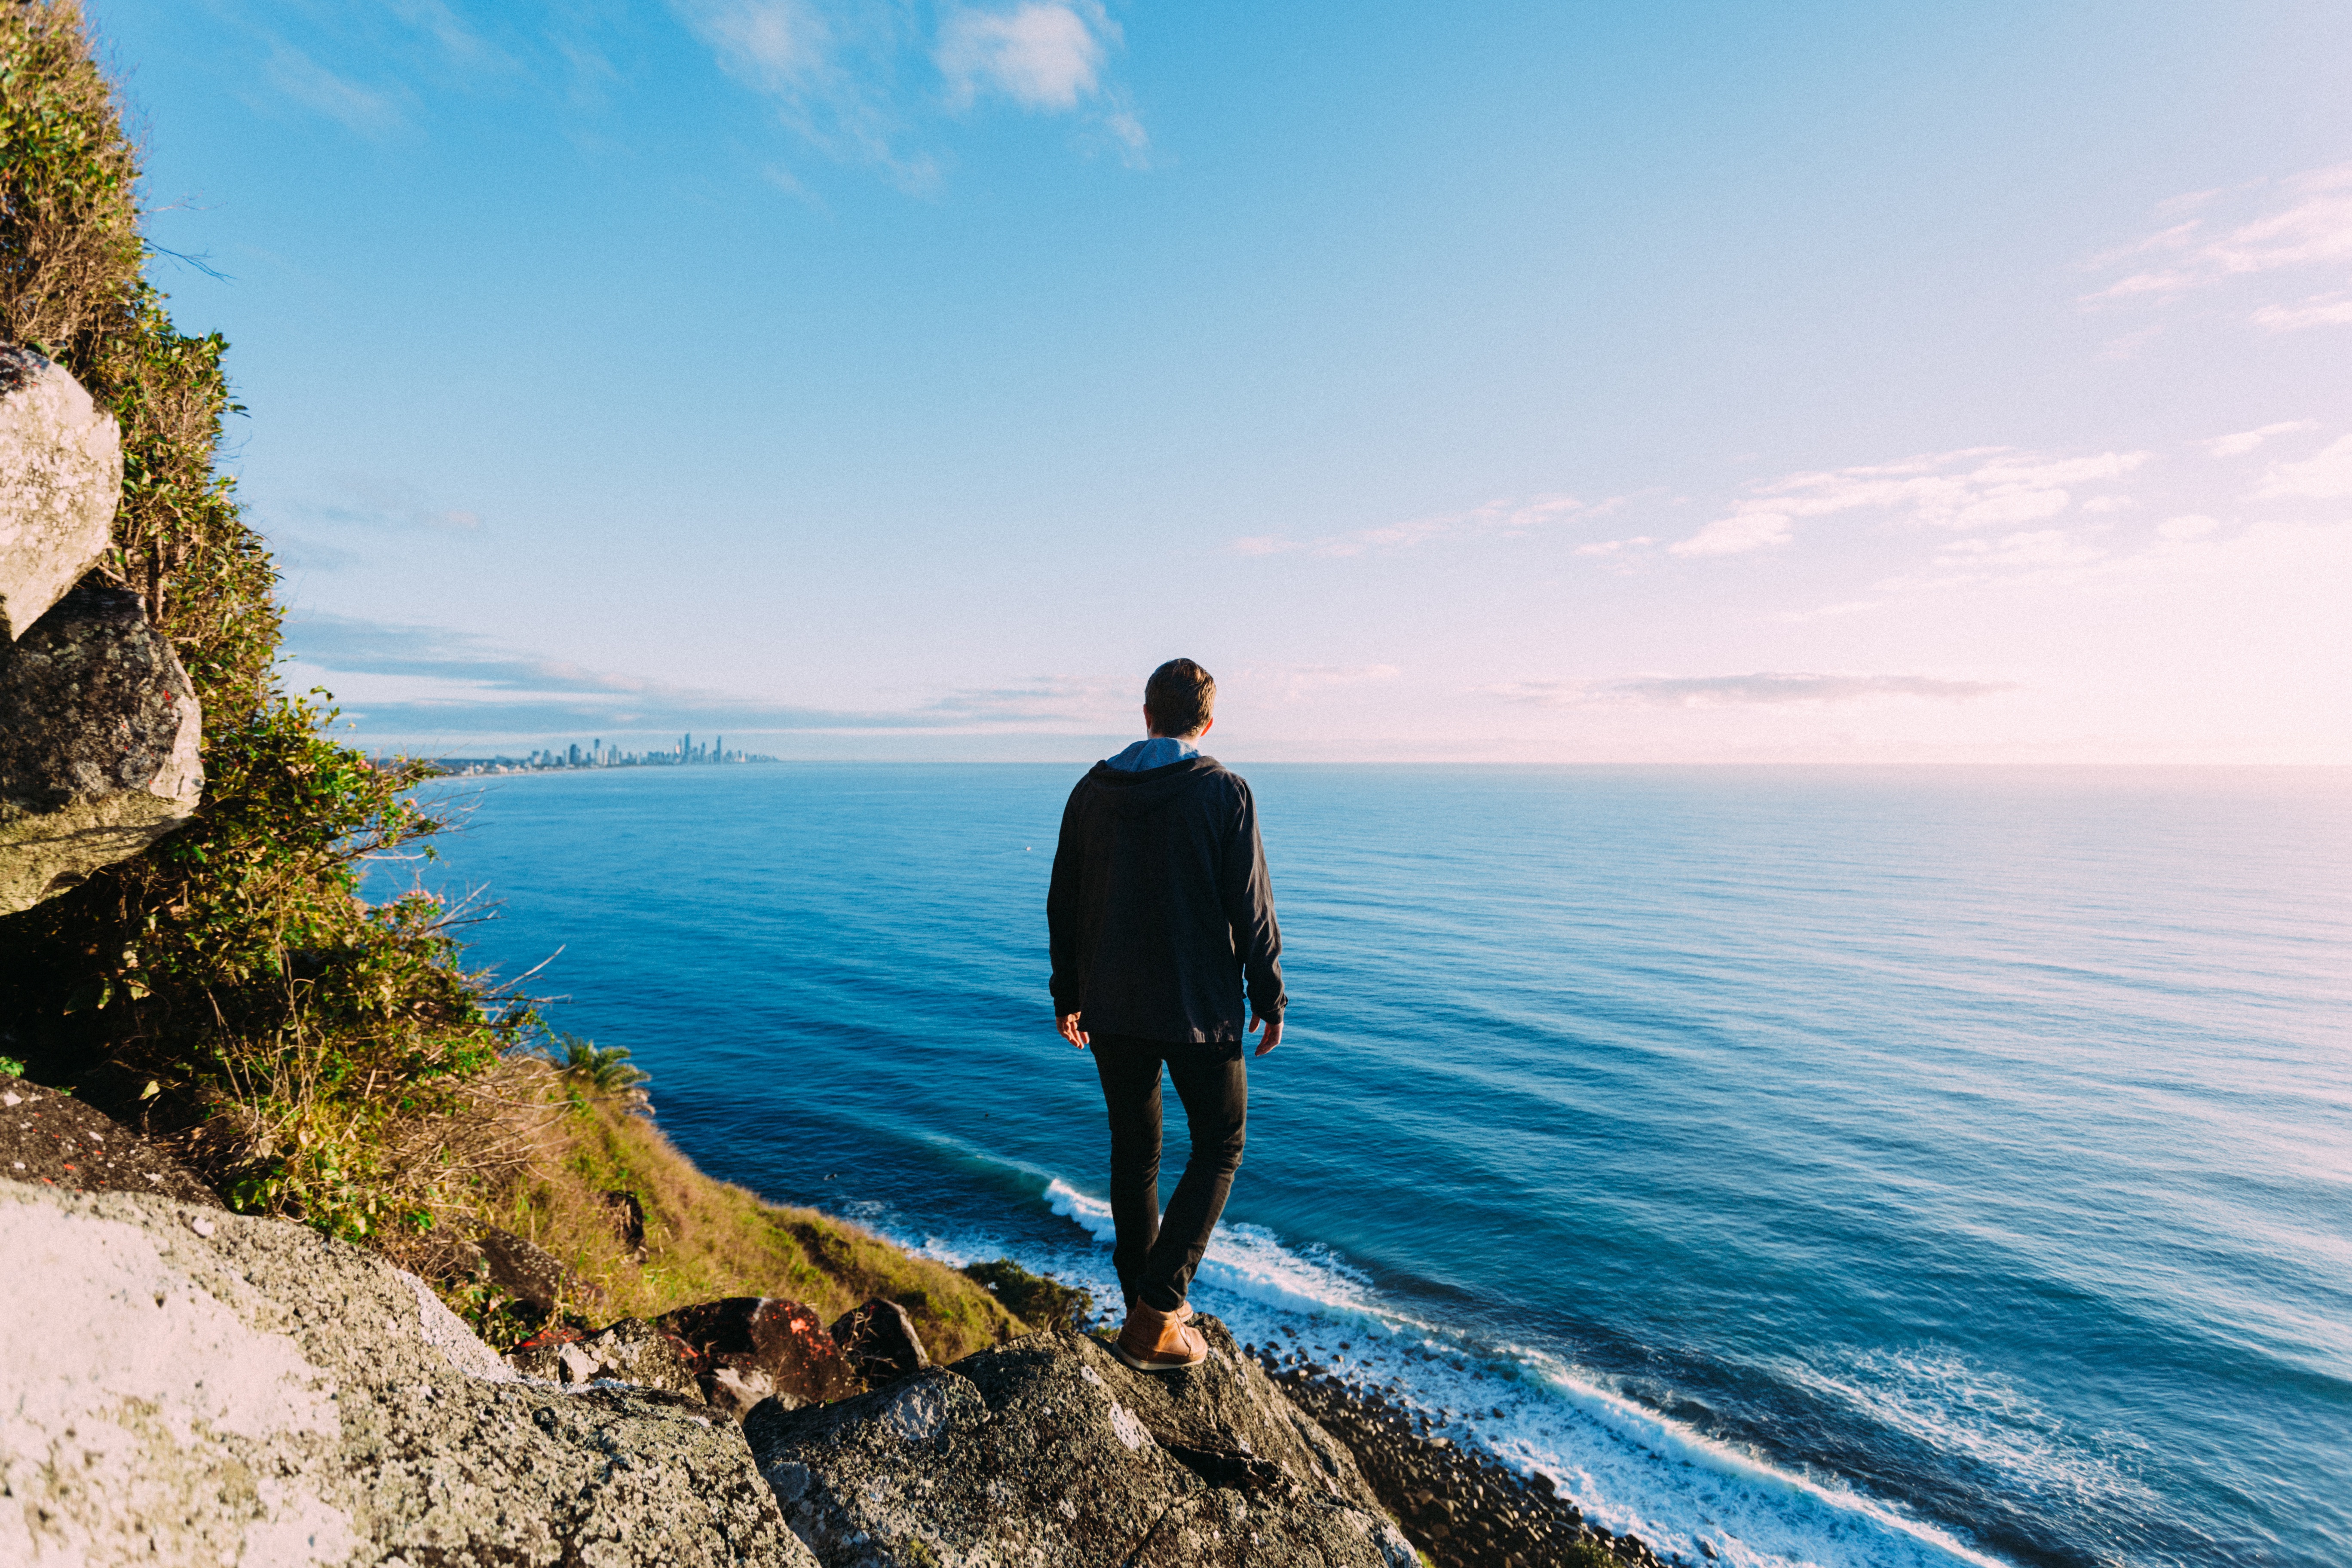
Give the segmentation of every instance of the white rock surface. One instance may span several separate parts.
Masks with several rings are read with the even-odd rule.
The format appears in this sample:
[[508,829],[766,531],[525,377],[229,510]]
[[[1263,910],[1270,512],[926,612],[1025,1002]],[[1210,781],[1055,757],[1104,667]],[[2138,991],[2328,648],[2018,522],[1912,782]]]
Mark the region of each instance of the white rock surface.
[[814,1568],[757,1476],[738,1427],[667,1396],[602,1386],[574,1393],[518,1377],[416,1280],[378,1258],[298,1226],[126,1194],[70,1194],[0,1180],[0,1564],[75,1565],[129,1563],[299,1568],[310,1564],[677,1564]]
[[13,642],[96,565],[106,552],[121,489],[122,463],[117,424],[67,371],[29,349],[0,344],[0,632]]

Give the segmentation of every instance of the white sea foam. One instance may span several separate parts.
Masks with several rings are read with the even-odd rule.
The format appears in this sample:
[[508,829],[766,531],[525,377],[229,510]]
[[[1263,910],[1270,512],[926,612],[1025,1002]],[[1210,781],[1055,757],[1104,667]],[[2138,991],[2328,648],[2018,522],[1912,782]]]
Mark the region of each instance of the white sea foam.
[[2137,1451],[2145,1446],[2135,1435],[2100,1431],[2078,1441],[2063,1422],[2002,1374],[1946,1347],[1924,1345],[1901,1350],[1850,1347],[1832,1352],[1826,1367],[1790,1361],[1775,1364],[1775,1373],[1789,1382],[1838,1400],[1876,1422],[1944,1452],[1962,1455],[1999,1472],[2009,1488],[2141,1506],[2161,1502],[2157,1492],[2112,1457],[2116,1450]]
[[[1600,1524],[1641,1537],[1666,1559],[1745,1568],[2001,1568],[2000,1561],[1891,1504],[1825,1479],[1795,1474],[1663,1415],[1588,1372],[1539,1349],[1479,1341],[1402,1310],[1354,1268],[1322,1248],[1292,1247],[1264,1226],[1220,1226],[1194,1283],[1193,1300],[1226,1321],[1239,1338],[1339,1372],[1425,1414],[1457,1442],[1487,1449],[1518,1468],[1548,1474]],[[877,1226],[942,1261],[960,1263],[1013,1253],[1026,1265],[1093,1290],[1100,1302],[1119,1299],[1108,1252],[1115,1232],[1108,1202],[1047,1175],[1042,1199],[1075,1228],[1067,1246],[1012,1247],[992,1234],[915,1237],[884,1219]]]

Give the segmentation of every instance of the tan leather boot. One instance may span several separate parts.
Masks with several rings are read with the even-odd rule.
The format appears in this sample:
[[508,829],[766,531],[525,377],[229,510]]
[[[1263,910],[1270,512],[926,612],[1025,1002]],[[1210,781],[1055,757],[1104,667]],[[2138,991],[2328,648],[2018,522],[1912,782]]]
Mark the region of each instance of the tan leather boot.
[[1135,1305],[1114,1346],[1115,1353],[1129,1365],[1143,1372],[1172,1371],[1199,1364],[1207,1358],[1206,1342],[1199,1330],[1190,1325],[1191,1310],[1184,1307],[1172,1313],[1163,1313],[1139,1301]]

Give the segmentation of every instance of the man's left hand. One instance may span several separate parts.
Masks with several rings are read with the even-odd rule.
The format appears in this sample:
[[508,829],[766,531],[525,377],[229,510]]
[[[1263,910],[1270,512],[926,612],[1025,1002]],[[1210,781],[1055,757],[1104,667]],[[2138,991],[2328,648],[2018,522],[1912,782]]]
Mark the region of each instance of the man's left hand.
[[1283,1022],[1279,1017],[1270,1020],[1261,1016],[1253,1019],[1249,1026],[1249,1032],[1264,1031],[1264,1037],[1252,1055],[1261,1058],[1274,1050],[1279,1043],[1283,1029]]
[[1083,1050],[1090,1047],[1090,1036],[1080,1027],[1081,1013],[1075,1012],[1057,1016],[1057,1026],[1062,1036],[1076,1048]]

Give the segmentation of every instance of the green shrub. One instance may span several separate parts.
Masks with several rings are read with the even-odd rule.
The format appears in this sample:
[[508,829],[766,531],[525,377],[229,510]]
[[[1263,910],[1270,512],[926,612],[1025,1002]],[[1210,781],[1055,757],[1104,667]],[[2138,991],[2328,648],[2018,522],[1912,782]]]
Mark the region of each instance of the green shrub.
[[648,1080],[649,1075],[630,1063],[631,1051],[625,1047],[598,1047],[590,1040],[558,1032],[551,1042],[560,1053],[555,1058],[563,1076],[596,1095],[624,1094]]
[[241,514],[230,479],[215,471],[225,417],[239,410],[224,374],[225,340],[180,333],[143,271],[147,249],[139,231],[138,154],[72,0],[0,5],[0,336],[38,348],[72,371],[121,423],[125,478],[107,571],[139,592],[186,668],[204,712],[205,797],[188,826],[62,896],[0,921],[0,1041],[38,1078],[80,1085],[98,1104],[176,1135],[239,1208],[298,1215],[337,1234],[391,1245],[471,1205],[511,1163],[497,1112],[500,1062],[537,1024],[534,1015],[463,965],[456,914],[418,892],[372,908],[358,898],[361,859],[425,839],[442,826],[407,793],[430,769],[409,763],[381,771],[330,734],[334,711],[275,684],[280,618],[269,552]]

